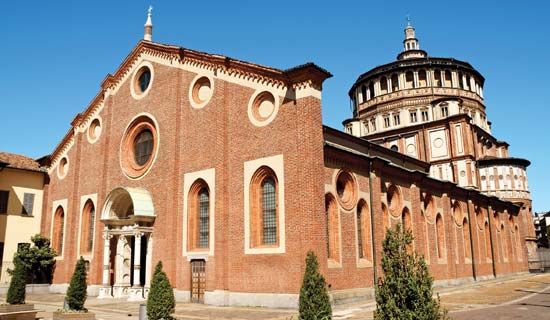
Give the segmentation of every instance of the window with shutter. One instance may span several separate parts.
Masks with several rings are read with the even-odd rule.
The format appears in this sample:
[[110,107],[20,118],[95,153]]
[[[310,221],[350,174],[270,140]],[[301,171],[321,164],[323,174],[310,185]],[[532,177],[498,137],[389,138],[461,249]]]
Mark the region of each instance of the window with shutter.
[[30,193],[25,193],[24,196],[24,198],[22,210],[21,214],[26,215],[32,215],[33,212],[34,200],[35,195]]

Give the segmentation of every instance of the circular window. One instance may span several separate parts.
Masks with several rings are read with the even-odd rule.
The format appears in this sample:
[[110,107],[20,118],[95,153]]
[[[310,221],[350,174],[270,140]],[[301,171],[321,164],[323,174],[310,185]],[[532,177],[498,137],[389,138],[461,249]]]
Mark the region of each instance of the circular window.
[[131,87],[131,92],[132,96],[136,99],[140,99],[144,97],[150,89],[152,85],[154,78],[153,68],[152,64],[146,61],[147,62],[143,62],[143,65],[137,69],[133,76]]
[[252,123],[257,126],[264,126],[270,123],[275,117],[278,111],[278,101],[275,95],[268,91],[264,91],[258,93],[252,97],[251,101],[249,102],[248,113],[249,118]]
[[156,122],[151,118],[145,115],[140,115],[131,122],[124,135],[121,147],[121,165],[124,173],[131,178],[139,178],[146,174],[151,167],[158,151],[158,134]]
[[399,151],[399,147],[397,145],[393,145],[389,148],[393,151],[399,152],[397,151]]
[[58,177],[58,178],[62,179],[67,175],[69,163],[68,165],[68,159],[67,157],[63,157],[60,161],[57,169]]
[[197,78],[191,83],[193,83],[190,89],[190,99],[192,107],[197,108],[201,108],[205,106],[210,100],[213,94],[213,81],[205,76],[197,76]]
[[88,138],[89,142],[93,143],[97,141],[97,140],[101,134],[102,127],[101,126],[101,122],[98,117],[91,122],[91,123],[88,129]]
[[345,171],[340,171],[336,179],[336,189],[340,203],[345,210],[350,210],[354,208],[357,197],[357,193],[355,181],[354,177],[349,172]]
[[431,195],[426,195],[424,199],[424,210],[426,218],[430,221],[432,221],[435,216],[436,208],[435,201]]

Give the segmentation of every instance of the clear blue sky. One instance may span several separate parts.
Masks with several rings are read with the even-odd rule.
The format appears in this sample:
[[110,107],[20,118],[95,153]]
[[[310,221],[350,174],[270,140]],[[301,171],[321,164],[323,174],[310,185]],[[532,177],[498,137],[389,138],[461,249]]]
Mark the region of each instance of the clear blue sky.
[[547,128],[550,115],[550,43],[550,4],[546,1],[266,1],[11,1],[2,3],[0,60],[3,76],[0,80],[0,150],[37,157],[50,153],[67,131],[74,116],[84,109],[98,91],[100,83],[107,73],[113,72],[142,36],[148,4],[154,5],[154,40],[285,69],[311,60],[333,73],[334,77],[326,82],[323,93],[323,123],[341,129],[341,121],[350,116],[347,92],[358,75],[375,66],[393,61],[401,49],[406,13],[410,14],[422,47],[432,56],[452,57],[469,62],[486,77],[485,92],[488,119],[493,122],[493,135],[509,142],[512,156],[528,158],[533,162],[528,171],[535,211],[550,210],[550,193],[547,182],[550,178],[550,135]]

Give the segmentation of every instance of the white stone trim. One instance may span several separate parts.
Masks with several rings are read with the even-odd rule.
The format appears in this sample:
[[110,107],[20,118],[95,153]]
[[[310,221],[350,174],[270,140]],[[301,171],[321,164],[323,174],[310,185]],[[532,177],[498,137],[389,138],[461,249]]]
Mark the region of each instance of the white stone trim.
[[[83,210],[85,205],[88,200],[91,200],[94,206],[95,214],[93,222],[94,228],[94,234],[95,234],[97,224],[99,209],[98,211],[97,198],[97,193],[93,193],[95,194],[90,194],[81,196],[80,200],[79,215],[78,238],[77,253],[77,257],[81,257],[81,244],[82,224]],[[94,251],[96,243],[95,239],[95,235],[91,235],[93,238],[91,254],[82,256],[84,259],[90,261],[93,259]]]
[[[119,142],[119,166],[122,172],[125,177],[131,180],[139,180],[146,176],[154,166],[158,156],[161,146],[161,129],[158,122],[155,117],[151,114],[147,112],[142,112],[133,117],[128,123],[125,128]],[[144,116],[150,118],[153,122],[156,129],[157,136],[157,140],[155,142],[157,146],[155,151],[154,149],[153,159],[151,163],[144,173],[138,177],[132,177],[127,175],[123,167],[123,143],[129,128],[132,123],[138,118]]]
[[[244,232],[245,237],[244,242],[245,254],[278,254],[286,252],[285,239],[285,203],[284,190],[285,186],[284,179],[284,169],[283,154],[257,159],[245,162],[244,165]],[[250,186],[251,180],[256,171],[263,166],[267,166],[275,173],[278,183],[278,217],[279,239],[277,247],[261,248],[251,248],[250,243]]]
[[62,247],[62,251],[59,255],[54,258],[57,260],[63,260],[64,252],[66,248],[66,244],[65,240],[66,236],[67,219],[68,211],[68,199],[63,199],[59,200],[53,201],[52,206],[52,210],[50,228],[50,239],[53,239],[53,233],[55,218],[55,212],[58,207],[61,206],[63,210],[64,215],[63,220],[63,232]]
[[[60,180],[64,179],[67,175],[70,167],[70,163],[68,155],[66,155],[66,154],[62,156],[58,162],[57,169],[56,171],[58,179]],[[66,159],[67,162],[65,166],[65,172],[62,174],[60,171],[60,167],[59,165],[62,159]]]
[[[253,125],[257,127],[261,127],[266,126],[272,122],[278,114],[280,101],[277,92],[263,88],[256,90],[249,100],[247,110],[247,114],[250,121]],[[263,120],[259,120],[254,116],[253,111],[254,103],[257,97],[264,92],[270,93],[274,98],[274,108],[272,113],[267,119]]]
[[[155,73],[154,71],[153,64],[147,60],[143,60],[135,67],[133,72],[132,73],[132,80],[130,84],[130,89],[131,95],[134,99],[139,100],[143,98],[148,94],[152,87],[154,82],[154,77]],[[138,71],[143,67],[148,67],[150,71],[151,76],[149,84],[147,88],[144,92],[140,93],[139,93],[135,91],[136,81],[138,81],[137,76]]]
[[[182,255],[185,257],[191,258],[195,256],[199,258],[204,258],[205,254],[209,256],[214,256],[215,238],[215,229],[216,207],[215,209],[216,197],[215,168],[212,168],[204,170],[184,174],[183,205],[183,226],[182,230],[183,238],[183,246]],[[204,180],[209,189],[209,236],[209,249],[200,251],[188,251],[187,245],[188,235],[188,205],[189,207],[188,199],[190,188],[199,179]]]
[[[209,72],[207,73],[203,71],[195,76],[191,82],[189,88],[188,96],[190,104],[191,104],[192,108],[197,109],[201,109],[205,107],[211,100],[214,94],[215,87],[215,83],[213,77],[213,72]],[[193,98],[193,89],[196,82],[203,77],[208,78],[209,82],[210,82],[211,96],[206,100],[201,103],[196,103]]]

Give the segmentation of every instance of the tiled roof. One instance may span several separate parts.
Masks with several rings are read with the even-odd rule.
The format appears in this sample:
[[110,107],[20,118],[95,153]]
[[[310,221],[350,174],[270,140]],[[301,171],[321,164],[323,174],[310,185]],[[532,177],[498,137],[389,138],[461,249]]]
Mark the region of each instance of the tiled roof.
[[36,171],[42,171],[39,163],[33,159],[25,156],[11,153],[4,152],[0,152],[0,166],[2,165],[9,168],[21,169],[25,170]]

